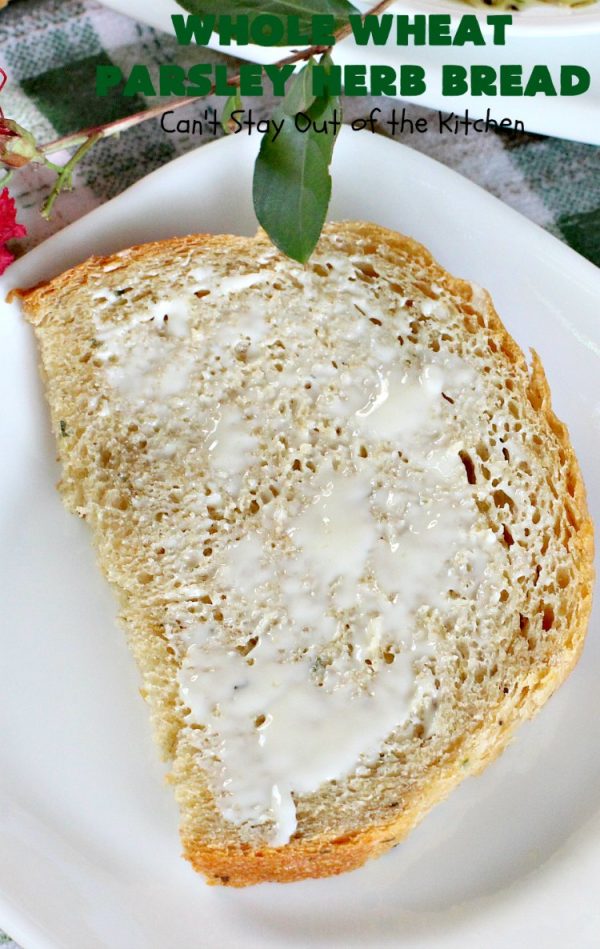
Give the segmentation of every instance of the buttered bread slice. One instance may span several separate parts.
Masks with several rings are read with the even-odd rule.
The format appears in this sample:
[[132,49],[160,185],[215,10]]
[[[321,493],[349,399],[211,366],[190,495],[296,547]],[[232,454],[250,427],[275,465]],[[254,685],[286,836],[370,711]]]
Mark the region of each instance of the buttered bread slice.
[[420,244],[365,222],[329,224],[308,266],[282,257],[261,233],[255,239],[200,235],[149,244],[88,262],[23,295],[27,316],[35,327],[63,472],[60,490],[69,509],[89,521],[102,569],[120,597],[122,619],[139,666],[162,753],[171,760],[185,856],[213,882],[236,886],[340,873],[393,846],[466,775],[479,771],[503,749],[519,721],[530,717],[572,670],[583,644],[591,597],[592,532],[581,478],[564,425],[553,414],[542,367],[534,355],[532,369],[503,327],[486,292],[447,274]]

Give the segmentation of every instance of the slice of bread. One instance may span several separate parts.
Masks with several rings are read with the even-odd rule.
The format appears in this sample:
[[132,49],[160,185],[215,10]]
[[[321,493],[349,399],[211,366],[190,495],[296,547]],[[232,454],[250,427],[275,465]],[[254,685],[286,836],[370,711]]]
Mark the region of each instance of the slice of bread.
[[158,741],[173,770],[185,857],[212,882],[235,886],[339,874],[392,847],[463,778],[479,771],[502,751],[519,722],[532,716],[574,667],[582,647],[591,603],[593,540],[583,484],[565,426],[554,416],[542,367],[534,354],[531,369],[502,325],[486,292],[446,273],[418,243],[370,223],[329,223],[308,266],[281,257],[265,237],[191,236],[135,247],[107,258],[95,258],[22,295],[27,317],[35,327],[63,473],[60,489],[68,509],[89,521],[102,569],[119,596],[122,620],[142,674]]

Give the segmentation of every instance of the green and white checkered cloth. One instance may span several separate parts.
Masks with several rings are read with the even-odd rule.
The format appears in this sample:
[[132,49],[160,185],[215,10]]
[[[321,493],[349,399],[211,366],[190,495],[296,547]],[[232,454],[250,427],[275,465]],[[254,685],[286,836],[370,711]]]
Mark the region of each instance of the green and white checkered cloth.
[[[197,60],[197,50],[178,46],[174,38],[119,15],[92,0],[14,0],[0,15],[0,62],[10,79],[0,97],[4,113],[32,131],[41,143],[89,126],[102,124],[157,103],[142,96],[127,99],[117,94],[100,99],[94,93],[96,65],[114,63],[126,72],[132,63],[158,64],[171,61],[186,66]],[[462,173],[600,265],[600,148],[540,136],[490,132],[473,138],[439,135],[430,121],[431,132],[398,138]],[[76,170],[74,191],[59,196],[51,222],[44,222],[38,211],[54,176],[36,165],[20,170],[10,185],[17,202],[19,220],[26,224],[29,236],[21,243],[27,249],[116,194],[153,169],[210,139],[213,135],[165,134],[154,119],[93,147]],[[382,120],[395,104],[389,100],[350,99],[343,102],[346,121],[367,114],[375,104],[383,110]],[[218,109],[223,103],[214,97],[191,106],[186,114],[202,115],[205,108]],[[267,100],[252,104],[254,109],[268,115],[273,104]],[[432,114],[412,104],[408,109],[411,119]],[[14,943],[0,933],[0,946],[15,949]],[[225,57],[205,52],[202,59],[220,61]]]
[[[42,143],[90,125],[101,124],[155,104],[157,99],[125,98],[118,94],[101,98],[95,95],[95,66],[114,63],[126,71],[135,61],[152,65],[172,61],[186,66],[197,60],[197,49],[178,46],[174,38],[119,15],[92,0],[14,0],[0,15],[0,61],[10,78],[0,98],[5,114],[27,126]],[[491,132],[473,137],[439,135],[431,121],[429,133],[398,138],[462,173],[545,228],[600,265],[600,148],[534,135]],[[17,200],[19,216],[30,232],[23,245],[26,249],[114,195],[156,167],[212,138],[210,133],[203,136],[162,132],[158,120],[152,120],[115,138],[97,143],[75,172],[75,191],[59,196],[51,223],[43,222],[38,211],[53,175],[40,167],[25,168],[14,178],[10,188]],[[375,103],[388,113],[395,104],[389,100],[350,99],[344,102],[346,120],[366,114]],[[207,106],[217,110],[223,103],[214,97],[191,106],[185,113],[200,115]],[[410,105],[410,118],[431,114],[426,110]],[[261,100],[260,112],[268,114],[272,103]],[[203,59],[223,60],[218,54],[205,53]]]

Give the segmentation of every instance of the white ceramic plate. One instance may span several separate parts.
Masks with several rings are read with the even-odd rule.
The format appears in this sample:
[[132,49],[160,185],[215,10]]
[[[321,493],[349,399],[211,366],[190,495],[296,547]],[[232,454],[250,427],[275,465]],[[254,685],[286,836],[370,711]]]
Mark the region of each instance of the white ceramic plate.
[[[600,917],[597,887],[600,876],[600,716],[598,612],[579,668],[534,722],[523,727],[513,745],[482,777],[467,781],[394,852],[354,873],[335,879],[236,891],[207,887],[179,856],[176,809],[152,745],[146,709],[137,692],[138,676],[115,621],[116,604],[96,568],[86,526],[64,511],[54,486],[57,474],[32,333],[21,318],[18,305],[0,305],[0,384],[2,464],[0,470],[1,701],[0,706],[0,924],[29,949],[280,949],[403,945],[403,949],[499,949],[504,946],[597,947]],[[600,524],[599,270],[534,225],[445,167],[392,141],[344,130],[335,151],[332,218],[366,218],[405,231],[427,244],[448,269],[489,288],[510,331],[524,347],[535,345],[547,367],[558,413],[568,422],[590,492],[592,511]],[[11,268],[0,283],[1,300],[12,286],[33,284],[92,254],[113,251],[135,242],[194,231],[254,232],[250,183],[257,136],[216,141],[169,164],[35,249]]]
[[[391,7],[393,12],[416,14],[428,14],[451,13],[454,17],[467,13],[475,13],[483,24],[488,15],[496,13],[513,13],[513,24],[510,31],[515,36],[525,36],[531,39],[535,37],[570,36],[583,33],[600,32],[600,4],[596,3],[575,8],[559,2],[537,2],[521,11],[497,10],[492,7],[473,8],[459,0],[400,0]],[[356,4],[363,10],[368,8],[363,1]]]
[[[488,106],[497,121],[505,117],[523,122],[527,131],[600,145],[600,72],[597,67],[600,56],[600,0],[595,5],[574,10],[542,4],[514,16],[514,25],[508,30],[506,46],[464,47],[398,47],[394,45],[357,47],[351,38],[346,39],[336,47],[335,60],[339,65],[356,64],[370,65],[408,63],[421,65],[426,71],[427,91],[421,96],[404,100],[410,105],[420,105],[448,112],[464,113],[467,108],[472,118],[485,116]],[[535,64],[547,64],[555,81],[563,64],[576,64],[587,68],[592,78],[590,89],[581,96],[568,98],[540,96],[528,97],[475,97],[471,96],[449,97],[441,95],[441,66],[447,63],[467,66],[484,63],[497,68],[503,64],[522,64],[525,81]],[[105,4],[120,12],[172,33],[171,13],[184,12],[173,0],[156,0],[151,5],[144,0],[103,0]],[[460,11],[472,14],[473,8],[447,0],[403,0],[391,9],[395,12],[426,13]],[[210,48],[256,62],[271,63],[291,50],[254,46],[222,46],[213,41]],[[356,5],[365,11],[371,5],[363,0]],[[197,56],[201,62],[201,47]]]

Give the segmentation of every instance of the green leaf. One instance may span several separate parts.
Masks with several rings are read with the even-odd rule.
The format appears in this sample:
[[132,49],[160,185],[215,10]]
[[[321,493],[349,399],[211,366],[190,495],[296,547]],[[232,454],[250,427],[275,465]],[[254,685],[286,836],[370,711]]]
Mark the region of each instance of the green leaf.
[[[190,13],[202,16],[216,16],[215,30],[218,26],[220,16],[229,16],[248,15],[251,24],[256,17],[262,14],[276,15],[282,18],[293,16],[297,17],[299,27],[305,34],[310,32],[312,16],[326,14],[334,16],[334,31],[346,25],[350,14],[359,14],[359,10],[348,0],[177,0],[178,5]],[[295,40],[288,38],[287,29],[279,45],[289,45]]]
[[282,102],[281,107],[286,115],[293,116],[300,112],[306,112],[316,100],[312,90],[314,63],[311,58],[307,63],[294,78],[289,90],[286,94]]
[[[273,117],[284,121],[283,129],[276,138],[272,131],[264,135],[254,171],[253,190],[254,209],[260,223],[275,245],[286,255],[302,263],[308,260],[318,241],[325,219],[331,195],[331,177],[329,171],[336,135],[329,123],[326,132],[317,132],[312,126],[308,132],[298,132],[292,117],[279,108]],[[338,96],[317,97],[305,114],[321,128],[336,117],[341,122],[341,108]],[[332,60],[324,56],[320,62],[327,66]]]
[[225,134],[230,134],[233,130],[231,118],[233,112],[239,110],[243,110],[243,104],[240,95],[240,88],[238,86],[225,102],[221,118],[221,125]]

